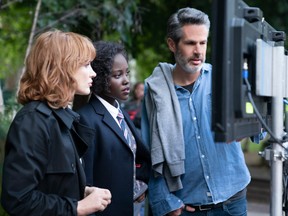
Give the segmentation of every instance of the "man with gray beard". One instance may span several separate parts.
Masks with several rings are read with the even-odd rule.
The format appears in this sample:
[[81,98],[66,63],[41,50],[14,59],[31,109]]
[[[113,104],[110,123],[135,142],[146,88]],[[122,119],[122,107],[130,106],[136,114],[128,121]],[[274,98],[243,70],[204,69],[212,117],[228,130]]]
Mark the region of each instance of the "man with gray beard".
[[144,104],[142,112],[142,135],[145,142],[150,148],[153,170],[149,184],[149,201],[154,216],[167,215],[171,216],[182,215],[231,215],[246,216],[247,212],[246,188],[250,181],[250,175],[246,165],[240,143],[235,141],[229,143],[215,143],[211,129],[211,93],[212,65],[205,63],[210,24],[209,17],[205,13],[193,8],[182,8],[175,13],[168,19],[167,34],[167,43],[170,51],[174,53],[176,64],[160,63],[154,70],[151,76],[145,80],[145,89]]

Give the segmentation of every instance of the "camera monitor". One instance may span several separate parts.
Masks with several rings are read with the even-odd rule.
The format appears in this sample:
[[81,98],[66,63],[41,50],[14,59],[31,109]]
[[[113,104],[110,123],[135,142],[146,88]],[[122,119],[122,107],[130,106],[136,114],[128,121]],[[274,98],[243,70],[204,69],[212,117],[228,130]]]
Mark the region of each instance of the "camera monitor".
[[[284,43],[283,34],[278,32],[264,20],[262,11],[258,8],[250,7],[244,2],[240,0],[213,0],[212,13],[212,62],[213,68],[212,79],[212,129],[215,134],[215,142],[227,142],[252,136],[260,133],[262,125],[255,113],[255,109],[247,95],[248,86],[243,77],[243,70],[249,71],[248,77],[254,102],[259,112],[266,123],[271,126],[271,103],[272,97],[263,95],[256,94],[256,80],[259,75],[256,78],[256,41],[260,39],[265,42],[273,41],[274,45],[278,43]],[[270,59],[266,59],[267,63],[269,64]]]

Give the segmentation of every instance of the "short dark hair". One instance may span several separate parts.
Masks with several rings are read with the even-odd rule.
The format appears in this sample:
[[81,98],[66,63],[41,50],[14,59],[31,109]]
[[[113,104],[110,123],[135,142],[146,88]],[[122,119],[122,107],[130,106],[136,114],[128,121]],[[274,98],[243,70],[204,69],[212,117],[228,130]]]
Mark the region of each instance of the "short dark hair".
[[167,38],[171,38],[177,45],[182,36],[182,32],[181,28],[185,25],[189,24],[196,25],[205,25],[209,32],[210,26],[210,21],[208,15],[201,11],[193,8],[186,7],[186,8],[179,9],[176,13],[172,14],[168,20],[167,25]]
[[109,88],[110,75],[112,74],[112,70],[115,56],[118,54],[122,54],[127,61],[128,61],[128,57],[125,49],[123,45],[119,43],[114,42],[102,41],[98,41],[93,43],[96,49],[97,55],[95,59],[91,62],[92,69],[96,72],[97,76],[93,78],[93,84],[91,88],[91,91],[95,94],[99,94],[104,92],[108,90]]

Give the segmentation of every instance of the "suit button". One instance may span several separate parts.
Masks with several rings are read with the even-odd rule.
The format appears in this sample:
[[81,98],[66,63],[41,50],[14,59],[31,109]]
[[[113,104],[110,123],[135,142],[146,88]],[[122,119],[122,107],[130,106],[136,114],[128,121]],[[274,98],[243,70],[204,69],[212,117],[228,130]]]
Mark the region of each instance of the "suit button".
[[72,167],[72,169],[75,173],[75,164],[73,163],[71,165]]

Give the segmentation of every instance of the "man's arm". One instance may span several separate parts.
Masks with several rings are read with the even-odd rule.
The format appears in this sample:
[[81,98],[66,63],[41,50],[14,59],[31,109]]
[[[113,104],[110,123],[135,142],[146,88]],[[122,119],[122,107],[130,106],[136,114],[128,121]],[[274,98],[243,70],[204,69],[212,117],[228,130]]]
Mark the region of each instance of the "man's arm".
[[168,214],[168,213],[178,209],[181,209],[184,205],[182,201],[172,193],[169,191],[165,180],[163,176],[159,176],[155,177],[152,173],[149,183],[148,190],[148,195],[151,208],[152,211],[154,216],[162,216]]

